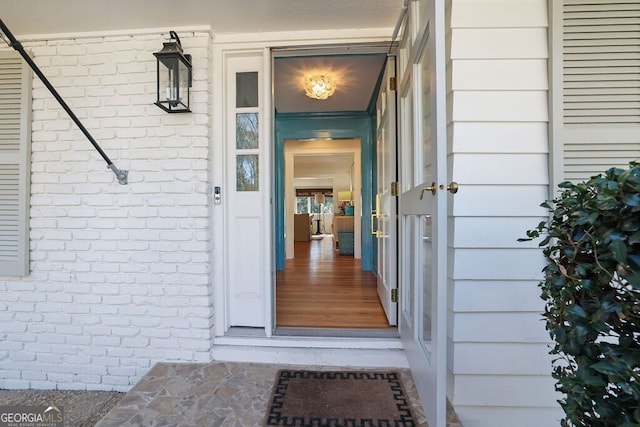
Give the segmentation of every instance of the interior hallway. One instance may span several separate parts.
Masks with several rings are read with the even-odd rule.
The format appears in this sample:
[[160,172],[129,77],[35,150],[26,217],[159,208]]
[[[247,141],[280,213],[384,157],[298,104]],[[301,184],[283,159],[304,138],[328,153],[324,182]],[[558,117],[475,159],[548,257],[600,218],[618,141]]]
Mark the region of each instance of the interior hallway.
[[312,240],[308,242],[295,242],[295,258],[286,260],[285,271],[276,271],[276,323],[278,327],[349,328],[390,328],[385,314],[377,294],[377,280],[374,273],[361,271],[361,262],[352,256],[342,255],[335,248],[333,237],[325,234],[323,240]]

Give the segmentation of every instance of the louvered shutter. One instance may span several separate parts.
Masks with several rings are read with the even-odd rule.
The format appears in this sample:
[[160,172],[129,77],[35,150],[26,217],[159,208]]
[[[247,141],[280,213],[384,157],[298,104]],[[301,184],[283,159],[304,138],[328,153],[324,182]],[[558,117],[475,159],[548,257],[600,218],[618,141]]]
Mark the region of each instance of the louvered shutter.
[[630,161],[640,159],[640,0],[563,0],[562,21],[562,125],[564,179],[582,181],[613,166],[626,167]]
[[30,110],[31,74],[27,66],[16,52],[0,52],[0,276],[26,275],[28,271],[28,235],[29,231],[28,218],[30,143]]

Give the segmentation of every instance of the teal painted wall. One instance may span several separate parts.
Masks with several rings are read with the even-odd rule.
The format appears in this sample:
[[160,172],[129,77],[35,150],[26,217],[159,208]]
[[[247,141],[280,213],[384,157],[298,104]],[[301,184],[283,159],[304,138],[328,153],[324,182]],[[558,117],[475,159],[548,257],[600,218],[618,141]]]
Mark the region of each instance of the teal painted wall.
[[375,240],[369,231],[371,227],[371,215],[375,201],[376,142],[374,131],[375,120],[367,113],[347,113],[327,115],[276,115],[275,130],[274,167],[275,172],[274,187],[274,203],[276,270],[283,270],[285,266],[285,223],[284,200],[285,177],[284,158],[284,142],[289,139],[334,138],[357,138],[361,139],[362,193],[362,242],[362,271],[374,271]]

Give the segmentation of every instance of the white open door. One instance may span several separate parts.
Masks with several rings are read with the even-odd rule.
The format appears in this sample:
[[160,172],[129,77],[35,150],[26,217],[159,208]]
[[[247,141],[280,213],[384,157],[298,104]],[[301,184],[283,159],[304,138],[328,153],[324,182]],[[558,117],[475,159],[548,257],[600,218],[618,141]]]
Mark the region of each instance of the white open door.
[[403,64],[399,90],[400,162],[399,232],[400,242],[400,331],[411,368],[430,427],[446,427],[447,294],[447,199],[451,196],[448,190],[446,163],[446,110],[444,78],[445,74],[443,21],[444,17],[443,2],[430,2],[429,21],[419,32],[405,31],[405,39],[399,56],[407,61]]
[[377,111],[377,176],[376,209],[372,218],[372,232],[376,237],[378,245],[377,276],[377,289],[379,297],[390,325],[397,325],[397,200],[391,187],[397,182],[396,105],[395,88],[391,82],[395,77],[395,57],[390,56],[387,61],[385,73],[376,105]]

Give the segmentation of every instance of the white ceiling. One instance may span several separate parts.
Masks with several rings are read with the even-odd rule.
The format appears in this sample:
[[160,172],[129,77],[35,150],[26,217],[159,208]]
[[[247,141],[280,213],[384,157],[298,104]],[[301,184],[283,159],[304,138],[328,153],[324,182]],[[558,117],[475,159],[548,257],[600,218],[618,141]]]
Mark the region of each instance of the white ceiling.
[[[275,108],[277,113],[306,113],[329,112],[361,112],[367,110],[386,60],[386,55],[341,55],[283,58],[275,58],[274,63],[274,88]],[[336,81],[336,89],[334,95],[325,100],[312,99],[304,95],[302,84],[306,73],[317,73],[333,75]]]
[[331,178],[338,173],[348,173],[353,165],[354,159],[353,153],[338,154],[336,153],[314,153],[310,155],[298,155],[294,156],[294,178]]
[[[0,0],[0,18],[15,36],[27,35],[128,30],[146,28],[170,29],[192,26],[209,26],[214,34],[377,28],[387,29],[390,37],[401,12],[403,0],[48,0]],[[277,59],[274,64],[274,102],[277,113],[366,111],[384,62],[384,56],[344,55],[350,49],[343,47],[342,55],[316,56],[308,52],[303,56]],[[334,96],[325,101],[313,100],[305,96],[300,84],[301,72],[314,69],[331,69],[339,75],[338,87]]]
[[210,25],[213,34],[311,30],[329,30],[375,28],[393,28],[400,14],[403,0],[0,0],[1,18],[14,35],[85,32],[150,28],[174,28],[184,26]]

